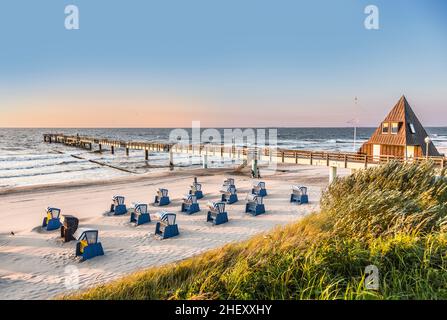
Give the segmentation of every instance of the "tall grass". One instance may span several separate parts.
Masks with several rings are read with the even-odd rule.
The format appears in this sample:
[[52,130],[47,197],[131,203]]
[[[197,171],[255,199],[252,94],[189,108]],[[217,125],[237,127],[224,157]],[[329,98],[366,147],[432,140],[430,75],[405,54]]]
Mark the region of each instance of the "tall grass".
[[[447,239],[445,227],[447,196],[447,185],[444,172],[436,179],[437,173],[429,162],[421,166],[406,164],[392,163],[385,166],[358,172],[350,177],[339,179],[323,193],[321,212],[311,215],[297,223],[257,236],[243,243],[229,245],[168,266],[153,268],[128,276],[112,283],[97,287],[68,298],[97,299],[447,299]],[[366,266],[373,264],[379,268],[380,289],[376,291],[366,289],[364,283]]]

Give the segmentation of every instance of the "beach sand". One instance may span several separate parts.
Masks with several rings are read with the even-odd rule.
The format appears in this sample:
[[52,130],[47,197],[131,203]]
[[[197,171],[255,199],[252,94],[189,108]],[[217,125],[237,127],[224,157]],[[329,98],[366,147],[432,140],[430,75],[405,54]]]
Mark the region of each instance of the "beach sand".
[[[278,168],[275,174],[264,178],[268,193],[265,199],[266,214],[254,217],[244,213],[246,193],[251,189],[252,179],[246,175],[234,173],[229,169],[192,169],[163,173],[149,174],[98,183],[68,184],[10,190],[0,195],[1,204],[0,223],[0,299],[48,299],[57,295],[70,293],[73,288],[73,276],[79,275],[79,290],[109,281],[148,267],[174,262],[229,243],[246,239],[253,235],[268,231],[277,226],[293,222],[318,209],[321,192],[328,182],[328,167],[319,167],[286,165]],[[59,230],[47,232],[39,228],[47,206],[61,208],[63,214],[72,214],[80,219],[80,227],[91,227],[99,230],[99,237],[106,255],[79,263],[74,254],[76,242],[63,243],[59,236]],[[220,188],[225,177],[234,177],[240,202],[227,206],[230,222],[215,227],[206,222],[206,202],[219,200]],[[149,203],[149,211],[152,215],[152,222],[136,227],[129,223],[129,216],[104,216],[110,207],[111,199],[114,194],[125,195],[128,208],[135,201]],[[176,212],[180,235],[172,239],[160,240],[153,238],[156,218],[154,214],[161,209]],[[179,212],[183,195],[187,193],[195,175],[202,184],[205,197],[199,201],[201,211],[192,215],[187,215]],[[289,204],[290,191],[293,184],[308,185],[310,203],[306,205]],[[171,204],[162,208],[151,206],[157,186],[169,189]],[[349,170],[339,169],[339,175],[350,174]]]

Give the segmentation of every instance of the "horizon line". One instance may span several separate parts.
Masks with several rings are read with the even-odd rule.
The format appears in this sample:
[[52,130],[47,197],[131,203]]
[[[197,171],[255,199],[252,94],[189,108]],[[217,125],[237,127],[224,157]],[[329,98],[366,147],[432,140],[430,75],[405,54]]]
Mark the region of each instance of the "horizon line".
[[[354,128],[354,126],[276,126],[240,126],[236,127],[226,126],[218,126],[212,127],[206,126],[202,127],[201,125],[200,129],[258,129],[294,129],[298,128],[307,129],[337,129]],[[192,129],[192,127],[0,127],[0,129]],[[428,126],[424,126],[424,128],[447,128],[447,125],[430,125]],[[377,128],[377,126],[356,126],[356,128]]]

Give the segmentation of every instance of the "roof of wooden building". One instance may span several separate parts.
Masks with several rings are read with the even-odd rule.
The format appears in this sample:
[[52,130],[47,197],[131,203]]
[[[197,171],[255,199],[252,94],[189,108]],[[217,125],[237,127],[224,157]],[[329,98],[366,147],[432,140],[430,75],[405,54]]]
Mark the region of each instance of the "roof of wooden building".
[[[405,146],[422,146],[424,156],[426,153],[426,146],[425,139],[428,135],[426,131],[414,113],[405,96],[402,96],[397,103],[375,131],[369,140],[364,144],[373,144]],[[430,141],[429,148],[429,156],[438,156],[440,155],[433,143]],[[400,124],[398,134],[390,134],[392,121]],[[386,122],[390,123],[390,125],[388,134],[382,134],[382,124]],[[411,132],[410,124],[412,124],[414,128],[414,133]]]

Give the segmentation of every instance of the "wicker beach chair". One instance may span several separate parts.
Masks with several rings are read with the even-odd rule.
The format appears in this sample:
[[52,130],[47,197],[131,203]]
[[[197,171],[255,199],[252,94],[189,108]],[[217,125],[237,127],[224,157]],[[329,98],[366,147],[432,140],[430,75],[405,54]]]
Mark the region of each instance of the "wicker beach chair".
[[76,256],[80,256],[83,261],[90,259],[97,256],[104,255],[104,253],[102,245],[99,241],[98,236],[98,230],[92,229],[80,228],[75,232],[74,236],[77,241],[76,250]]
[[228,215],[226,211],[225,210],[225,203],[223,202],[209,202],[207,203],[208,209],[207,218],[207,222],[211,222],[215,225],[223,224],[224,223],[228,222]]
[[155,236],[159,238],[160,239],[165,239],[173,237],[179,235],[179,232],[178,227],[176,223],[176,214],[165,211],[164,211],[157,213],[157,214],[160,220],[161,221],[157,222],[155,232]]
[[263,197],[259,196],[255,194],[248,194],[246,198],[246,205],[245,212],[250,214],[254,216],[265,213],[265,207],[263,203]]
[[293,186],[292,188],[292,192],[290,198],[290,202],[295,202],[299,204],[304,204],[308,203],[307,187],[303,186]]
[[112,199],[112,203],[111,205],[110,212],[114,213],[114,215],[123,215],[127,213],[127,209],[125,203],[125,197],[123,196],[115,195]]
[[162,206],[167,205],[171,202],[170,201],[168,194],[168,190],[163,188],[158,188],[157,191],[154,201],[154,205]]
[[263,197],[267,196],[267,191],[265,186],[265,182],[261,181],[254,183],[252,189],[252,194],[255,194],[259,196]]
[[139,203],[134,203],[130,211],[131,211],[130,218],[130,222],[134,222],[136,226],[143,224],[148,223],[151,221],[149,212],[148,211],[148,206],[147,204]]
[[48,231],[59,229],[61,225],[60,220],[60,214],[61,210],[57,208],[48,207],[46,210],[46,214],[43,220],[42,224],[42,228],[47,230]]
[[183,197],[183,202],[181,207],[181,211],[190,214],[192,214],[200,211],[200,209],[199,205],[197,201],[197,197],[196,196],[192,194],[188,194]]

